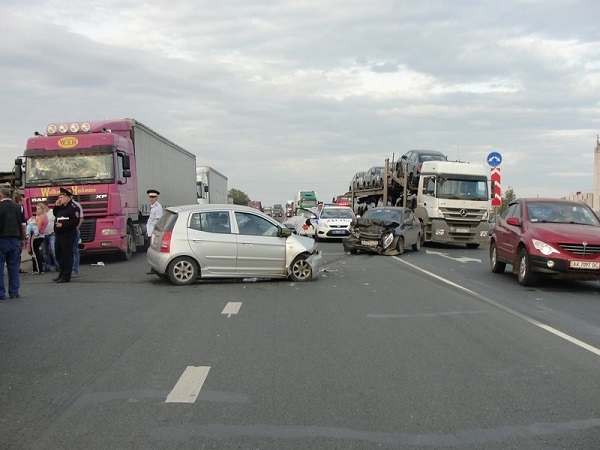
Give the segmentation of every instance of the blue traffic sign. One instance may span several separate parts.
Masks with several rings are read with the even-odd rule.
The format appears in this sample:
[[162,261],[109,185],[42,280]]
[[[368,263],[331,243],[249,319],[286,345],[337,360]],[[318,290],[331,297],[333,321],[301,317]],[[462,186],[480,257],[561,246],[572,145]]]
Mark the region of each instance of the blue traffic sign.
[[497,167],[501,164],[502,160],[502,155],[498,152],[491,152],[487,157],[487,161],[490,166],[493,167]]

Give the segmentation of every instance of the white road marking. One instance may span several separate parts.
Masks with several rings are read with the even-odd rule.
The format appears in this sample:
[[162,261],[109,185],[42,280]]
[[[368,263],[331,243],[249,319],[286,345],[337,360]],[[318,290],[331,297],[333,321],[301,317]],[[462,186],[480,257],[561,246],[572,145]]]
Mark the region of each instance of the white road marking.
[[395,256],[391,256],[396,260],[451,286],[455,287],[468,293],[491,305],[492,305],[512,315],[520,318],[561,338],[595,354],[600,356],[600,349],[590,345],[578,339],[540,322],[528,316],[510,308],[500,304],[489,298],[476,292],[455,283],[431,272],[421,268],[402,259]]
[[188,366],[183,373],[175,386],[167,397],[165,402],[170,403],[194,403],[206,379],[210,369],[210,366],[200,366],[196,367],[192,366]]
[[448,253],[440,252],[436,251],[426,250],[426,254],[431,254],[454,260],[462,263],[471,262],[477,262],[482,263],[481,259],[468,257],[457,257],[457,258],[449,256],[449,254]]
[[237,314],[241,308],[242,302],[228,302],[222,312],[222,314],[228,314],[228,317],[231,317],[232,314]]

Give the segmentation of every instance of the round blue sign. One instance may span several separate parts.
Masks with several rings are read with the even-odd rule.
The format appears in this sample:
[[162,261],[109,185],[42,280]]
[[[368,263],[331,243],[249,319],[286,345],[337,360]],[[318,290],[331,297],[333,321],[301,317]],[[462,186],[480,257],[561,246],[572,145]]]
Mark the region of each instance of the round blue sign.
[[502,157],[500,153],[498,152],[492,152],[487,156],[487,160],[488,164],[492,167],[496,167],[500,165],[502,161]]

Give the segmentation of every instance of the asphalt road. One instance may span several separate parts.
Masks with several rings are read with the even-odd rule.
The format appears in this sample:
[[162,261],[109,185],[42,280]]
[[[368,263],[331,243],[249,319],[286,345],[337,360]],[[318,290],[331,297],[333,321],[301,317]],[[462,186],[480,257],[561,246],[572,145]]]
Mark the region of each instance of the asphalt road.
[[493,274],[489,269],[487,248],[429,247],[397,257],[344,254],[340,243],[320,243],[325,262],[319,278],[311,282],[263,281],[203,282],[179,288],[146,272],[145,255],[135,255],[131,262],[83,260],[78,277],[68,284],[56,285],[49,274],[22,277],[21,298],[0,303],[0,447],[14,449],[122,448],[127,449],[258,448],[262,449],[407,448],[531,449],[562,448],[600,448],[600,349],[599,283],[546,283],[534,289],[521,287],[511,273]]

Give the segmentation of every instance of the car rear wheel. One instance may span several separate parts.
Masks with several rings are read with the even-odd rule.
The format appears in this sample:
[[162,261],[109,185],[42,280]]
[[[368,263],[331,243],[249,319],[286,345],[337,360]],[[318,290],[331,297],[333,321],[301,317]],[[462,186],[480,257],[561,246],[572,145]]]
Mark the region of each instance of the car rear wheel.
[[397,250],[399,255],[402,255],[404,252],[404,237],[400,236],[398,239],[397,244]]
[[531,266],[528,254],[526,248],[521,248],[518,255],[518,260],[517,271],[518,279],[519,283],[523,286],[534,286],[537,282],[537,276],[531,270]]
[[171,282],[176,285],[188,285],[194,282],[198,277],[198,267],[196,263],[192,258],[186,257],[180,257],[173,260],[169,265],[167,269],[167,274]]
[[491,269],[493,273],[502,273],[504,272],[506,267],[506,263],[500,262],[498,261],[497,248],[497,247],[494,241],[490,245],[490,261]]
[[308,262],[306,255],[299,255],[293,262],[291,266],[290,275],[291,280],[296,282],[309,281],[312,277],[312,268]]
[[419,251],[421,242],[421,235],[420,233],[417,237],[417,241],[412,245],[412,250],[415,251]]

